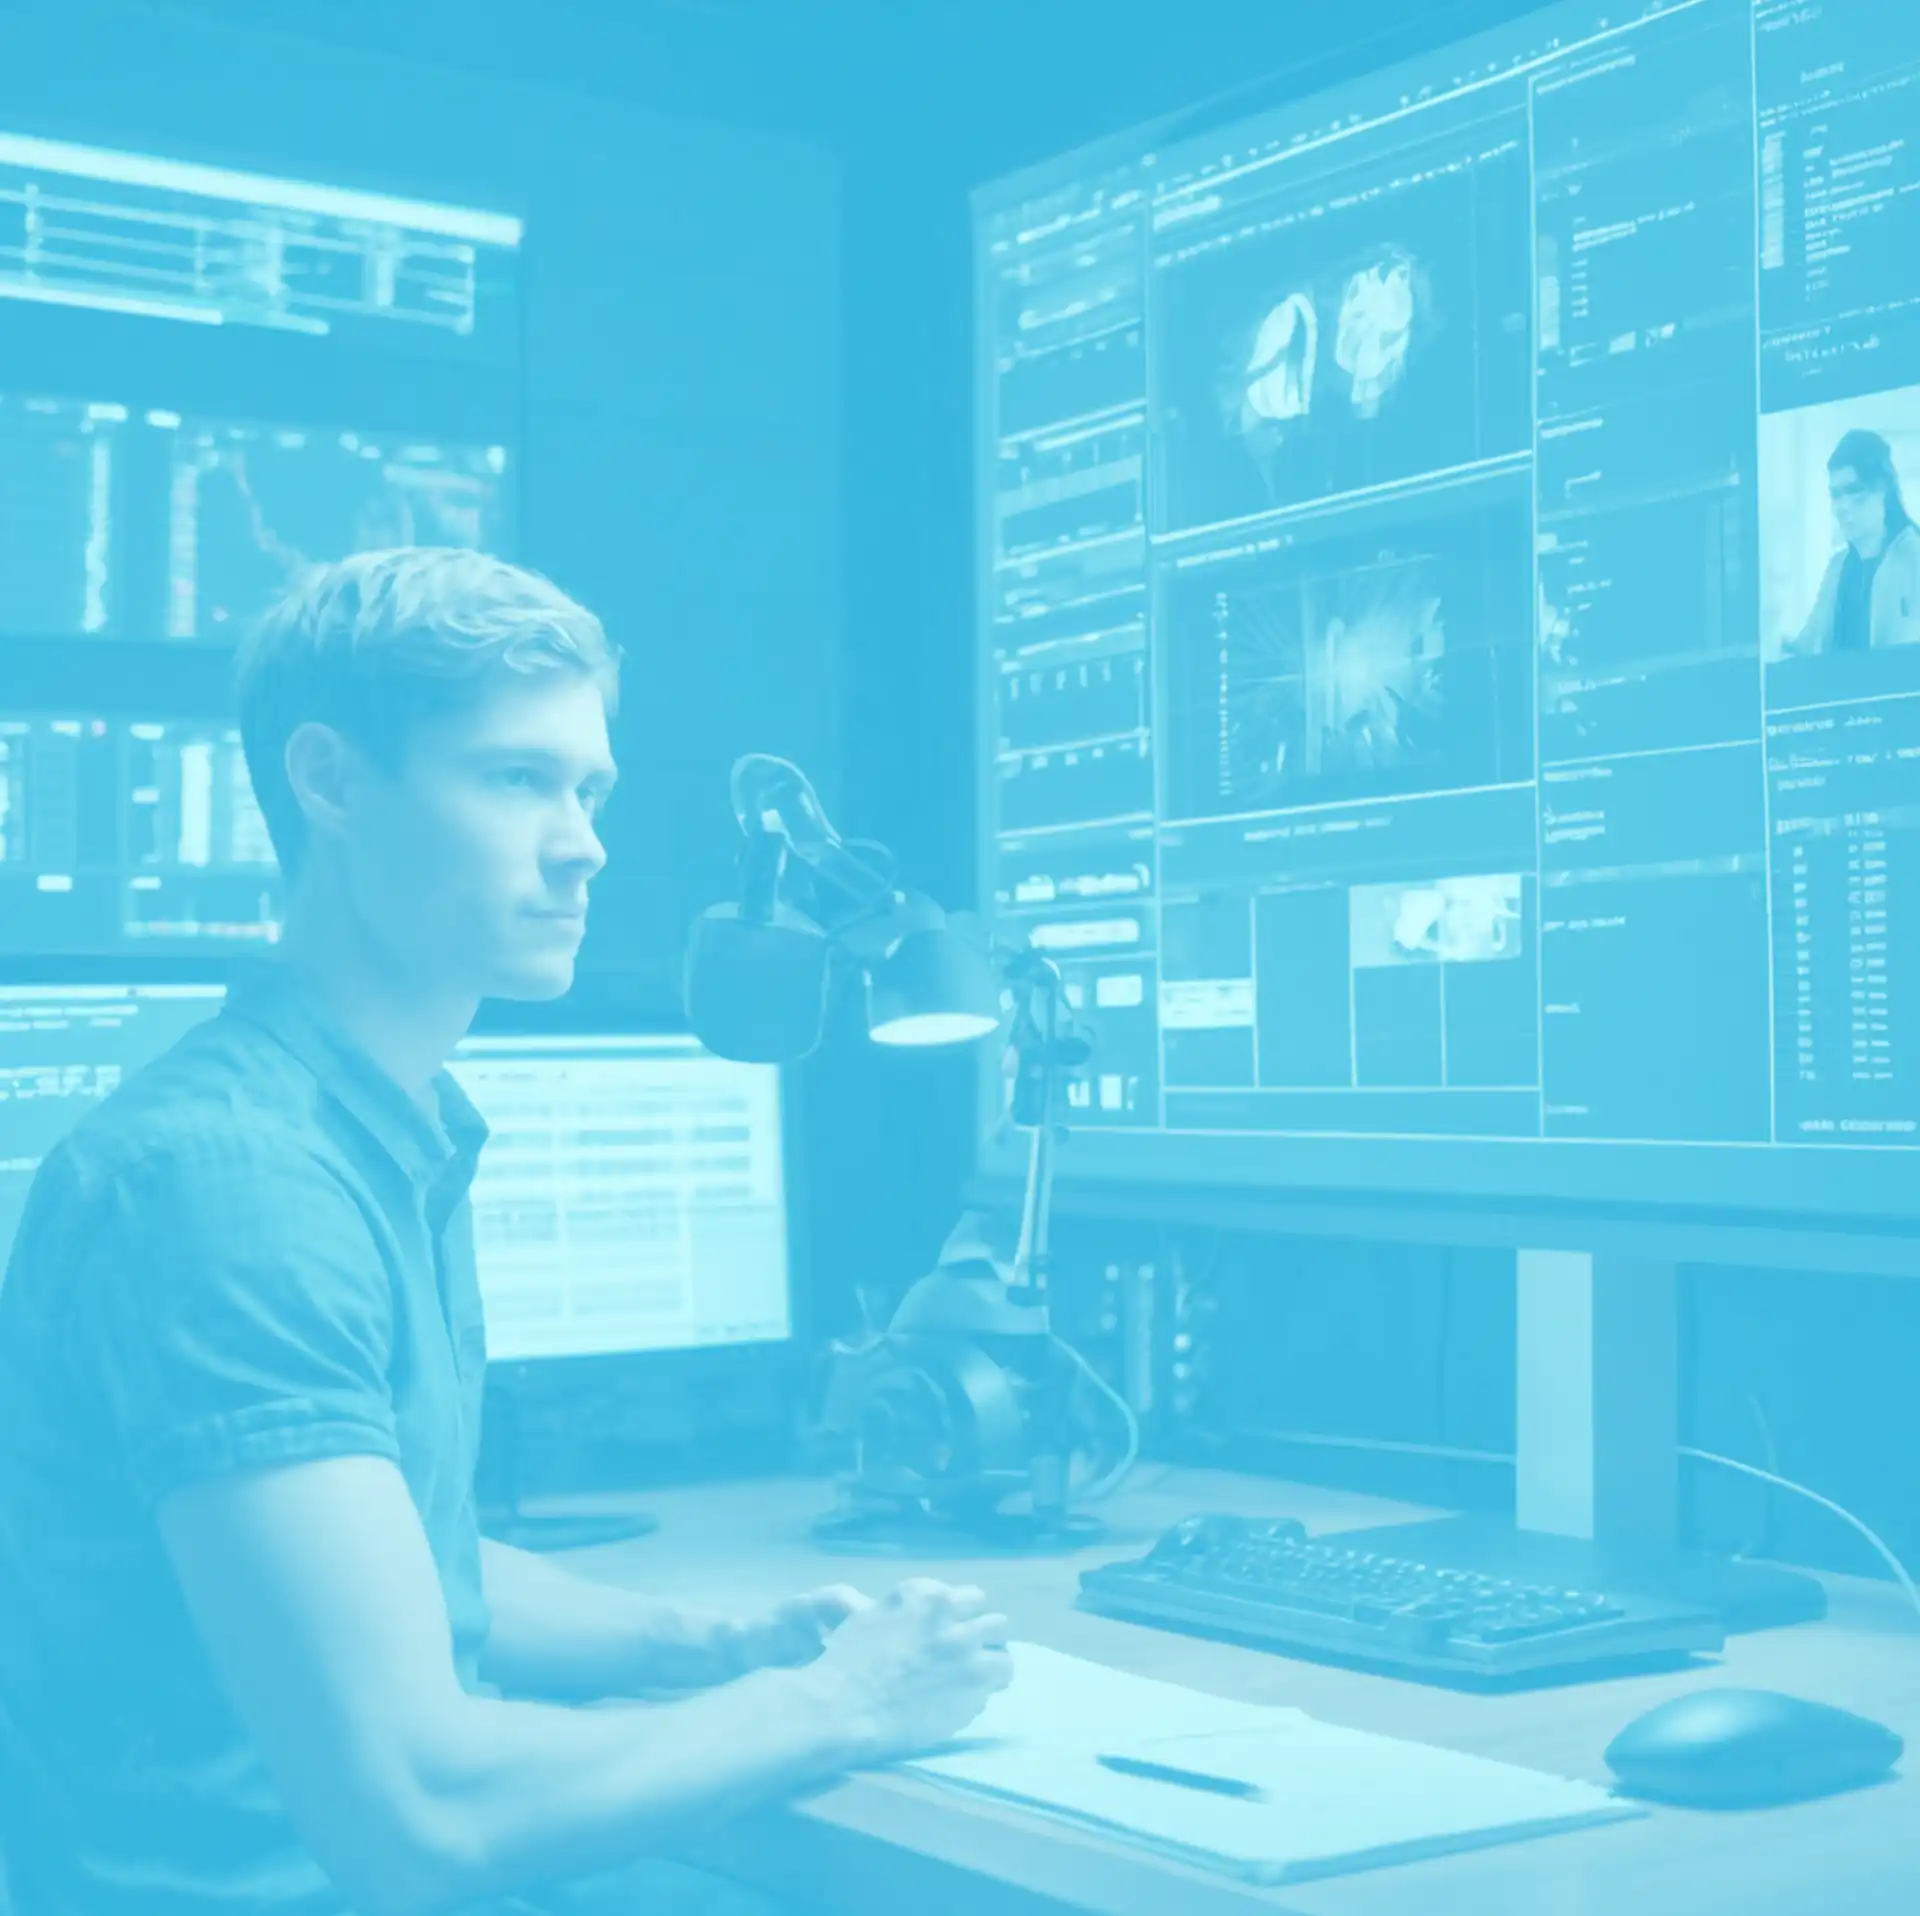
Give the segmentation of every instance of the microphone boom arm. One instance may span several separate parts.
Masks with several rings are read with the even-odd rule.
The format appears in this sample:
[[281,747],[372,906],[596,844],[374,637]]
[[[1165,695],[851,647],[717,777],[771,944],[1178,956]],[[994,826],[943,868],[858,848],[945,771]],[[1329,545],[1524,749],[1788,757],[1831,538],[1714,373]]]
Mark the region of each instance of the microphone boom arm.
[[731,791],[734,813],[747,842],[747,873],[743,916],[770,917],[788,857],[800,862],[820,887],[839,894],[838,909],[826,910],[829,901],[822,896],[822,929],[834,934],[863,918],[887,911],[895,901],[894,860],[885,847],[865,842],[852,846],[835,831],[806,775],[788,761],[764,753],[742,756],[732,768]]

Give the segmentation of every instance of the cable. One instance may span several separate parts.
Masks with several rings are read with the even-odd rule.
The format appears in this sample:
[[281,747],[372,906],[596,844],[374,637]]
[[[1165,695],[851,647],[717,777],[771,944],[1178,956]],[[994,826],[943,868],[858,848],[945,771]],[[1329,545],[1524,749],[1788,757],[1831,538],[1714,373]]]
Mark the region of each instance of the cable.
[[1887,1564],[1896,1580],[1920,1617],[1920,1590],[1898,1558],[1869,1527],[1842,1507],[1819,1493],[1772,1472],[1709,1452],[1682,1445],[1679,1451],[1680,1456],[1751,1477],[1776,1488],[1802,1496],[1840,1519],[1859,1533]]
[[1109,1494],[1129,1473],[1138,1459],[1140,1435],[1138,1421],[1132,1408],[1125,1399],[1075,1347],[1055,1335],[1053,1341],[1108,1400],[1117,1407],[1124,1422],[1127,1434],[1125,1450],[1120,1460],[1098,1480],[1076,1493],[1077,1501],[1095,1501]]
[[[1774,1473],[1781,1471],[1781,1460],[1771,1425],[1758,1393],[1750,1390],[1747,1397],[1747,1404],[1760,1434],[1765,1468]],[[1743,1554],[1769,1556],[1774,1555],[1775,1535],[1775,1502],[1770,1496],[1760,1499],[1760,1534],[1753,1549]]]
[[1513,1453],[1476,1450],[1467,1447],[1294,1430],[1256,1425],[1241,1426],[1239,1434],[1262,1442],[1385,1453],[1512,1468],[1516,1461]]

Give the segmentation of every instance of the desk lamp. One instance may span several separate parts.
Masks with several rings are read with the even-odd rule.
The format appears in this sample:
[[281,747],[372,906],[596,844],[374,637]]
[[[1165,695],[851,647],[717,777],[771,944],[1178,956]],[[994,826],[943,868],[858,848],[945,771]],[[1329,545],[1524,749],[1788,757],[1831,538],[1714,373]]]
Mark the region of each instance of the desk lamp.
[[[935,1269],[910,1287],[884,1333],[832,1347],[819,1428],[852,1441],[856,1461],[838,1508],[815,1527],[821,1539],[854,1548],[924,1547],[945,1539],[1021,1551],[1082,1543],[1101,1526],[1074,1506],[1106,1494],[1136,1458],[1139,1433],[1130,1407],[1077,1351],[1053,1333],[1048,1312],[1049,1222],[1061,1078],[1091,1057],[1090,1036],[1073,1020],[1058,967],[1040,952],[987,942],[973,921],[895,885],[894,862],[882,845],[839,838],[803,773],[782,759],[750,754],[733,767],[732,802],[746,840],[742,902],[703,912],[688,947],[685,988],[692,1029],[718,1055],[760,1062],[793,1062],[817,1048],[836,976],[854,968],[863,976],[869,1039],[894,1047],[973,1043],[1006,1029],[1011,1082],[1009,1122],[1031,1132],[1019,1232],[1010,1246],[987,1213],[968,1213],[950,1235]],[[1105,1473],[1078,1484],[1085,1386],[1114,1407],[1126,1430],[1124,1455]]]

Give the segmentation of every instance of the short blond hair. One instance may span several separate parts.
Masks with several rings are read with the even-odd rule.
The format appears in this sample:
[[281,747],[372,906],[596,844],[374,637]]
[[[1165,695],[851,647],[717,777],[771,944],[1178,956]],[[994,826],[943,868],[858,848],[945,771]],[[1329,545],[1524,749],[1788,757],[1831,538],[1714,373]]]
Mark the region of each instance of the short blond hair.
[[507,675],[573,670],[598,682],[610,715],[617,709],[620,650],[596,618],[541,574],[465,548],[407,547],[361,553],[305,571],[247,633],[236,657],[236,687],[247,770],[283,871],[291,878],[304,851],[306,825],[285,772],[285,747],[295,728],[309,720],[329,724],[389,770],[397,770],[410,730],[423,720],[469,708]]

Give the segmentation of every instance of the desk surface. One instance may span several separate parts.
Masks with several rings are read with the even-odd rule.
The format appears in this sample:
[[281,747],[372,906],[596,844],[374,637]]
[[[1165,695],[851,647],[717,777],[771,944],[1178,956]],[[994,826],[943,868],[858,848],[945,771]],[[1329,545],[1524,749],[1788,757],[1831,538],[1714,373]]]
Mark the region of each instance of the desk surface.
[[577,1554],[577,1568],[678,1601],[746,1607],[825,1582],[848,1581],[876,1594],[905,1575],[982,1584],[1021,1638],[1137,1672],[1244,1699],[1299,1706],[1328,1722],[1424,1741],[1605,1784],[1604,1747],[1626,1723],[1664,1699],[1702,1686],[1740,1684],[1827,1701],[1891,1725],[1910,1752],[1893,1783],[1823,1802],[1743,1815],[1656,1809],[1643,1820],[1282,1890],[1257,1890],[899,1774],[862,1774],[797,1804],[751,1818],[712,1851],[728,1868],[777,1884],[831,1884],[832,1907],[866,1915],[1078,1911],[1114,1916],[1212,1916],[1279,1909],[1301,1916],[1380,1916],[1384,1911],[1493,1916],[1911,1916],[1920,1909],[1920,1623],[1893,1587],[1832,1578],[1827,1622],[1730,1638],[1724,1657],[1699,1668],[1499,1697],[1464,1694],[1305,1662],[1095,1616],[1073,1606],[1080,1569],[1137,1551],[1177,1518],[1201,1509],[1298,1516],[1313,1533],[1436,1514],[1351,1494],[1149,1464],[1104,1508],[1113,1532],[1103,1544],[1045,1559],[880,1558],[823,1551],[806,1526],[833,1502],[830,1485],[795,1480],[662,1490],[644,1499],[661,1530],[642,1541]]

